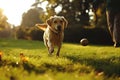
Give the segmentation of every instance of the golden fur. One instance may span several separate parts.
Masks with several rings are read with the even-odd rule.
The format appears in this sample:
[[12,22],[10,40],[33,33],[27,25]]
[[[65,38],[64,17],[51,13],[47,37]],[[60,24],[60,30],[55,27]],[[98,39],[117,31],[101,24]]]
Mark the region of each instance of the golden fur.
[[36,24],[37,27],[42,30],[45,31],[43,37],[45,46],[48,48],[49,55],[50,53],[51,55],[54,51],[54,47],[57,46],[58,48],[57,54],[55,55],[59,56],[59,54],[61,47],[64,36],[64,29],[67,28],[67,24],[68,24],[67,20],[62,16],[53,16],[49,18],[46,22],[47,23],[41,24]]

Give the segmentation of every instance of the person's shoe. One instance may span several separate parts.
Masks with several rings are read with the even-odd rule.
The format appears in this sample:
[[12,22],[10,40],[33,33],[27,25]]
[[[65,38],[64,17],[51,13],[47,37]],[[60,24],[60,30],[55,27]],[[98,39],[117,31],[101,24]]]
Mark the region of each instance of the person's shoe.
[[115,47],[120,47],[120,43],[114,43],[114,47],[117,48]]

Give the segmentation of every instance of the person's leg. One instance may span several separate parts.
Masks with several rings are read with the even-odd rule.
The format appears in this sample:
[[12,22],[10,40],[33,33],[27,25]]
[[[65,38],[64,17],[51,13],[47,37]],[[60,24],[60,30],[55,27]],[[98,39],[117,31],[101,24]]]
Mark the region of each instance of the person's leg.
[[108,28],[110,32],[111,37],[113,38],[113,33],[114,21],[114,14],[110,11],[106,11],[106,15],[107,19]]
[[114,43],[114,46],[116,46],[116,42],[114,34],[115,30],[114,29],[115,17],[115,13],[111,11],[106,11],[107,22],[109,31],[111,36]]
[[120,45],[120,13],[119,13],[115,15],[114,26],[113,33],[114,43],[115,41],[114,47],[119,47]]

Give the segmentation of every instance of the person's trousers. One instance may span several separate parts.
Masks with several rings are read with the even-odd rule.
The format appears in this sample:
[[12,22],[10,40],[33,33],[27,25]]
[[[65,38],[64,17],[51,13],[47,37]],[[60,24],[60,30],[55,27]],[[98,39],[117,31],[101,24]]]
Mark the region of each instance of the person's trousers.
[[107,18],[108,28],[112,37],[114,43],[120,43],[120,13],[115,13],[111,11],[106,11]]

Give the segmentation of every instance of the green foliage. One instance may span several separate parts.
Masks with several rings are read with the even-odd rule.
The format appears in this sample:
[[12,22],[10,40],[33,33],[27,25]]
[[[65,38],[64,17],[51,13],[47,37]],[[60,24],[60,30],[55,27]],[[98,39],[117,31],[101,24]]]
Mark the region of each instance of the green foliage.
[[25,27],[21,26],[23,27],[17,27],[19,28],[16,32],[16,37],[19,39],[34,40],[42,40],[43,32],[39,30],[34,27]]
[[2,27],[4,29],[8,23],[7,22],[7,18],[4,14],[3,16],[3,11],[0,7],[0,31]]
[[[118,51],[120,50],[120,48],[115,48],[112,46],[105,46],[107,45],[101,46],[93,45],[89,45],[85,47],[78,44],[63,43],[63,45],[61,51],[60,57],[56,57],[54,53],[52,56],[48,56],[48,54],[47,50],[44,45],[43,42],[37,41],[18,40],[14,40],[6,39],[8,40],[2,39],[0,39],[0,49],[2,52],[2,61],[0,61],[0,73],[3,73],[1,74],[0,75],[0,80],[24,80],[22,79],[29,80],[54,80],[119,80],[120,72],[120,55]],[[21,62],[20,57],[20,53],[22,53],[26,56],[24,57],[28,57],[28,62]]]
[[36,23],[41,23],[42,22],[39,17],[39,10],[35,9],[32,9],[28,10],[28,12],[23,14],[22,19],[21,27],[22,26],[27,27],[31,27],[35,26]]
[[[92,4],[90,3],[94,0],[39,0],[41,1],[37,1],[32,5],[36,7],[34,8],[40,8],[38,7],[37,6],[37,5],[42,3],[46,1],[48,1],[48,3],[46,7],[46,12],[44,12],[48,14],[47,15],[43,15],[48,17],[58,14],[56,15],[60,15],[66,17],[68,19],[69,23],[73,25],[75,23],[84,25],[88,25],[90,24],[89,22],[90,18],[88,17],[90,17],[89,13],[88,13],[92,7],[91,6]],[[61,11],[58,12],[57,13],[55,9],[58,7],[61,7]],[[86,12],[87,9],[88,12]]]
[[91,44],[101,44],[99,45],[104,44],[113,44],[112,39],[109,33],[108,29],[102,28],[98,27],[100,28],[88,28],[90,27],[83,28],[79,26],[81,25],[76,25],[76,24],[73,26],[78,26],[76,28],[72,27],[65,30],[65,34],[64,37],[65,35],[64,40],[66,42],[79,43],[82,38],[87,38]]
[[[105,10],[106,4],[105,2],[107,1],[101,0],[95,0],[98,1],[94,3],[94,0],[39,0],[37,1],[32,5],[35,6],[36,10],[37,9],[41,8],[37,5],[41,4],[40,5],[45,2],[47,1],[48,3],[46,7],[46,11],[42,14],[45,14],[40,16],[43,16],[39,18],[44,21],[51,16],[56,15],[64,16],[68,21],[70,25],[74,26],[75,28],[74,24],[76,24],[88,26],[102,27],[102,28],[106,26],[106,19],[102,19],[105,18]],[[58,12],[55,10],[59,7],[61,7],[61,10]]]
[[11,37],[11,30],[10,25],[7,21],[7,17],[3,14],[3,11],[0,7],[0,37],[3,38],[7,38]]
[[31,9],[27,11],[27,12],[23,14],[22,19],[21,25],[18,27],[20,29],[17,29],[16,33],[16,37],[19,39],[36,40],[42,40],[42,32],[41,31],[36,29],[35,26],[35,24],[44,22],[42,21],[43,20],[39,18],[45,18],[43,13],[41,12],[43,12],[42,8],[37,9],[33,8],[35,9]]
[[[67,33],[67,37],[65,33],[65,41],[74,42],[79,42],[79,39],[86,37],[90,39],[94,43],[100,43],[105,42],[112,43],[110,38],[111,38],[108,33],[107,28],[105,13],[105,5],[104,0],[102,0],[95,6],[98,6],[95,11],[92,15],[93,17],[96,13],[96,24],[93,23],[95,22],[90,22],[93,20],[90,20],[90,16],[89,12],[93,10],[92,4],[93,0],[36,0],[36,4],[35,2],[33,6],[35,6],[34,8],[29,10],[28,12],[23,14],[22,23],[21,22],[21,27],[32,27],[37,23],[39,23],[46,22],[46,18],[47,19],[51,16],[55,15],[56,14],[62,16],[64,16],[68,21],[68,27],[69,29],[65,31]],[[26,39],[29,38],[36,40],[42,40],[42,32],[41,34],[38,30],[28,29],[28,31],[23,29],[19,31],[18,32],[18,38]],[[37,5],[39,4],[40,5],[46,1],[48,2],[48,3],[46,7],[46,11],[45,11]],[[57,7],[61,7],[61,11],[58,13],[57,14],[55,10]],[[87,28],[90,28],[90,30],[83,30],[82,28],[86,28],[87,25]],[[95,26],[95,29],[91,30],[91,28],[94,28]],[[73,37],[72,38],[69,36],[73,36]],[[40,34],[40,38],[38,38],[39,36]],[[102,31],[103,33],[99,32]],[[92,31],[94,32],[89,32]],[[78,35],[76,36],[73,35]],[[97,26],[97,30],[96,28]],[[82,31],[80,30],[82,29]],[[27,32],[24,32],[25,31]]]

